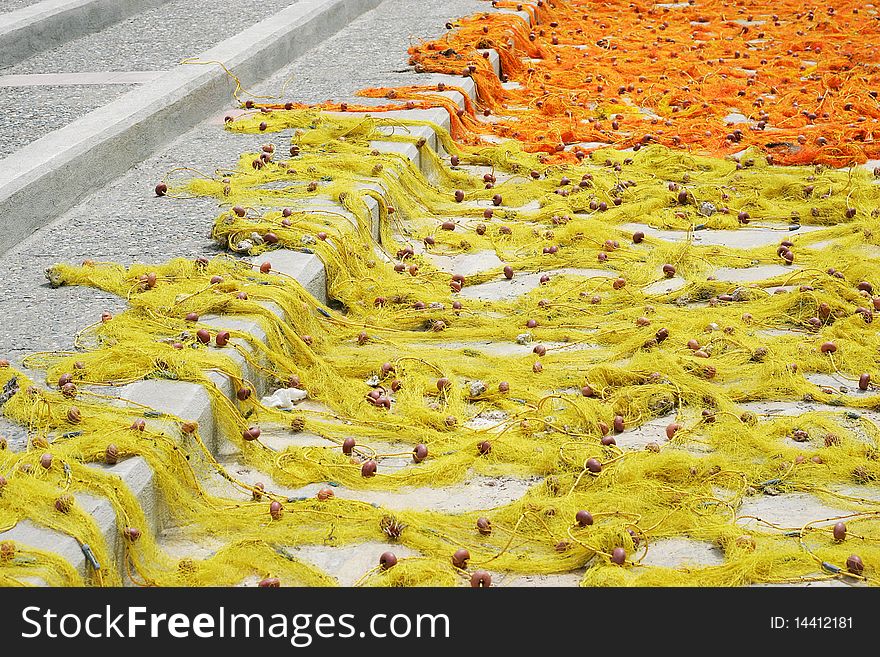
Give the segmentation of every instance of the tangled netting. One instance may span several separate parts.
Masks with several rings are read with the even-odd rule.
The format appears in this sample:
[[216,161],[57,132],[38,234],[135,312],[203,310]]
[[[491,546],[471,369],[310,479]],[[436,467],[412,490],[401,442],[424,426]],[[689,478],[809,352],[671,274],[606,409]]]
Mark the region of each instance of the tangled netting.
[[[560,1],[540,4],[533,39],[521,19],[497,13],[460,21],[443,40],[413,47],[414,64],[434,72],[472,62],[479,101],[462,110],[435,85],[380,92],[402,100],[377,107],[246,104],[252,111],[226,123],[228,131],[276,135],[285,145],[266,142],[214,176],[175,171],[157,189],[162,195],[215,197],[224,209],[213,223],[213,236],[234,255],[126,266],[88,261],[49,269],[51,284],[91,286],[128,299],[129,309],[83,330],[74,353],[35,353],[24,365],[44,372],[48,389],[8,365],[0,368],[3,414],[29,428],[27,451],[0,451],[0,530],[26,519],[77,538],[96,558],[86,583],[164,585],[230,585],[251,577],[302,585],[334,584],[334,577],[298,557],[295,547],[385,541],[419,553],[365,572],[359,584],[376,586],[486,584],[483,571],[529,574],[583,572],[582,585],[735,585],[831,578],[876,584],[880,553],[880,504],[876,377],[880,344],[875,326],[880,188],[868,169],[833,170],[826,163],[870,157],[870,139],[858,141],[844,101],[875,117],[866,61],[857,75],[841,64],[869,56],[873,14],[852,18],[850,5],[814,15],[774,3],[779,20],[748,28],[733,21],[769,14],[765,7],[708,2],[675,8]],[[397,511],[332,493],[338,491],[453,490],[478,477],[504,477],[532,483],[521,498],[495,508],[463,512]],[[214,433],[236,448],[234,464],[217,460],[199,423],[119,400],[119,387],[145,378],[200,384],[211,395]],[[137,500],[104,465],[134,456],[147,460],[174,525],[220,546],[207,558],[176,558],[166,551]],[[2,583],[83,584],[79,571],[55,555],[8,540],[0,544]],[[766,129],[726,141],[722,104],[749,110],[756,96],[734,94],[732,79],[757,92],[779,87]],[[326,267],[328,306],[270,265],[277,248],[317,255]],[[788,522],[744,515],[743,504],[798,495],[823,502],[841,514]],[[716,565],[649,566],[652,546],[669,537],[709,542],[724,556]],[[115,549],[79,501],[85,495],[111,500],[124,547],[123,568],[115,568]],[[785,139],[801,130],[811,137],[776,161],[806,159],[808,166],[774,166],[762,151],[773,126]],[[427,106],[448,109],[452,129],[382,111]],[[611,92],[636,71],[648,81],[612,103],[583,81],[588,71]],[[637,106],[674,118],[678,141],[655,129],[646,141]],[[475,50],[499,49],[505,75],[521,88],[505,90]],[[830,117],[782,116],[822,90]],[[310,399],[285,411],[260,400],[263,387]],[[793,57],[809,48],[830,71],[791,73]],[[615,147],[547,151],[542,142],[600,140]],[[619,111],[627,130],[609,141],[606,120]],[[264,486],[239,479],[238,463],[264,474]],[[752,86],[734,70],[753,61],[759,71]],[[327,483],[314,498],[280,492]],[[662,77],[673,70],[688,71],[691,87]],[[484,111],[513,117],[490,123],[477,117]],[[800,403],[799,414],[776,411],[784,401]],[[396,151],[417,148],[420,165]],[[749,147],[735,159],[715,155]]]

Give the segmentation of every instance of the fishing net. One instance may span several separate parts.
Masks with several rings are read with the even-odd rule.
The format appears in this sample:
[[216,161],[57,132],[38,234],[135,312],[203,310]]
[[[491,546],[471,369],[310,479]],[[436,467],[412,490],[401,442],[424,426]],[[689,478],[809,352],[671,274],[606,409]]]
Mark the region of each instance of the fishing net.
[[[126,266],[112,263],[57,264],[47,272],[52,285],[91,286],[128,300],[128,309],[80,332],[75,353],[37,353],[24,360],[28,372],[0,366],[3,414],[29,430],[26,451],[0,450],[0,530],[28,520],[88,544],[99,566],[83,574],[50,552],[7,540],[0,545],[0,580],[7,585],[42,580],[51,584],[228,585],[271,576],[291,585],[333,585],[334,577],[306,560],[296,548],[382,541],[416,555],[364,573],[357,584],[374,586],[457,585],[479,570],[526,575],[580,572],[582,585],[737,585],[839,578],[876,584],[880,514],[876,375],[880,343],[875,326],[880,189],[870,169],[828,167],[872,158],[872,140],[854,139],[860,124],[837,105],[845,99],[872,115],[870,21],[851,15],[855,2],[814,16],[785,2],[773,5],[780,19],[749,27],[735,21],[769,13],[757,3],[707,3],[665,11],[659,5],[540,2],[533,32],[516,16],[492,13],[461,20],[443,39],[412,47],[413,62],[421,71],[467,73],[476,83],[478,101],[459,109],[446,84],[363,92],[390,101],[381,105],[253,104],[225,128],[256,137],[235,167],[208,175],[177,169],[162,182],[168,197],[214,197],[221,207],[211,233],[230,253],[213,258]],[[452,491],[479,477],[524,481],[525,494],[501,506],[456,512],[386,509],[356,496],[418,489]],[[137,499],[105,465],[136,456],[150,465],[172,526],[216,549],[182,559],[169,553]],[[124,402],[121,387],[144,379],[199,384],[211,397],[212,428],[150,407]],[[792,523],[752,516],[742,510],[755,500],[804,494],[841,512]],[[328,305],[270,265],[277,248],[319,257],[326,268]],[[679,568],[651,565],[652,545],[680,537],[714,545],[723,559]],[[756,93],[778,88],[766,127],[725,140],[728,106],[749,113]],[[111,500],[124,548],[122,560],[80,501],[93,495]],[[799,101],[825,91],[829,116],[780,118]],[[446,109],[451,127],[385,114],[385,109]],[[610,91],[642,74],[642,86],[610,101],[583,80],[588,71]],[[821,62],[817,71],[791,73],[791,54],[809,51]],[[506,87],[477,49],[492,47],[501,54]],[[278,390],[309,401],[274,407],[260,394]],[[780,141],[807,130],[809,144],[770,148],[765,137]],[[677,140],[643,109],[674,120]],[[264,476],[260,486],[238,475],[241,463]],[[418,149],[418,163],[378,142]],[[757,75],[735,74],[738,66],[762,58]],[[690,90],[663,76],[688,70]],[[747,95],[732,93],[723,75],[743,83]],[[317,495],[288,495],[313,484],[324,485]],[[463,568],[450,557],[462,548],[471,556]],[[209,444],[217,434],[233,462]],[[800,405],[797,415],[774,410],[785,403]],[[610,117],[624,127],[609,140]]]

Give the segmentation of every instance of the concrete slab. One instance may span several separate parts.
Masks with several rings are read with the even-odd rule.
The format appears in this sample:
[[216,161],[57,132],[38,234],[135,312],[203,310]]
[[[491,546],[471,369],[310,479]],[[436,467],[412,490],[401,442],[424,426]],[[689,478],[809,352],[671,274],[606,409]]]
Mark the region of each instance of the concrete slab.
[[[782,533],[785,529],[790,530],[798,529],[812,521],[814,527],[822,527],[835,524],[836,520],[823,520],[848,515],[853,512],[828,506],[810,493],[787,493],[774,496],[766,495],[758,495],[745,498],[737,512],[738,518],[737,523],[766,533]],[[784,529],[775,529],[752,518],[744,518],[741,516],[754,516],[780,526]]]
[[328,303],[326,270],[323,263],[316,254],[284,249],[280,249],[245,259],[257,266],[268,261],[272,265],[272,270],[293,278],[302,285],[304,289],[324,305]]
[[[466,342],[448,341],[450,342],[413,344],[412,347],[419,349],[449,349],[454,350],[465,349],[495,356],[527,356],[532,354],[537,341],[521,344],[511,341],[476,341]],[[550,341],[542,341],[541,344],[547,348],[547,356],[552,358],[553,354],[599,349],[599,345],[586,342],[574,342],[570,343]]]
[[388,543],[373,541],[363,543],[335,547],[329,546],[298,546],[287,548],[292,555],[333,575],[341,586],[351,587],[366,573],[378,565],[380,555],[387,551],[393,552],[398,559],[420,556],[420,553],[399,543]]
[[[227,459],[224,463],[242,481],[249,484],[264,483],[267,489],[292,498],[314,497],[319,490],[331,484],[335,495],[341,499],[355,500],[393,511],[418,510],[427,510],[445,513],[458,513],[492,509],[512,503],[523,496],[531,486],[539,483],[540,478],[494,477],[474,475],[452,486],[434,487],[429,486],[405,487],[395,490],[358,490],[336,485],[331,482],[317,482],[296,488],[279,485],[268,473],[262,472],[236,460],[233,455],[232,460]],[[386,457],[379,459],[379,473],[389,473],[415,466],[408,455],[401,457]],[[217,494],[240,497],[243,493],[217,474],[205,483],[208,489]],[[327,441],[319,442],[313,434],[304,436],[299,446],[313,445],[339,449]],[[385,444],[369,441],[370,447],[380,452],[389,447],[408,454],[409,446]]]
[[724,552],[711,543],[684,538],[675,537],[663,539],[650,543],[648,551],[641,563],[646,566],[656,566],[675,569],[692,567],[694,568],[720,565],[724,563]]
[[800,267],[796,266],[787,266],[772,264],[770,265],[758,265],[742,268],[735,268],[723,267],[716,270],[711,274],[719,281],[734,282],[753,282],[760,281],[785,275],[791,275],[796,274]]
[[733,248],[751,248],[776,244],[786,239],[790,239],[796,242],[797,237],[824,229],[824,227],[802,225],[798,231],[787,231],[788,224],[782,224],[765,227],[745,227],[733,230],[710,229],[695,231],[690,231],[658,229],[644,224],[630,222],[621,224],[621,228],[629,232],[642,231],[646,236],[672,242],[682,242],[692,238],[694,245],[709,246],[725,246]]
[[686,279],[679,277],[673,277],[659,280],[643,288],[643,293],[648,294],[664,294],[676,291],[687,285],[688,281]]
[[452,255],[441,255],[424,251],[424,247],[419,244],[417,251],[421,251],[422,255],[440,270],[452,274],[461,274],[465,277],[495,269],[503,269],[505,263],[492,251],[483,251]]
[[579,587],[584,575],[584,570],[579,570],[568,573],[554,574],[519,575],[510,573],[500,575],[497,577],[493,577],[493,585],[500,587]]
[[513,279],[501,279],[471,286],[465,286],[459,294],[465,298],[495,301],[510,300],[527,293],[540,286],[540,279],[542,275],[565,275],[586,278],[606,278],[617,277],[616,273],[605,270],[580,268],[562,268],[545,271],[541,273],[532,273],[515,275]]

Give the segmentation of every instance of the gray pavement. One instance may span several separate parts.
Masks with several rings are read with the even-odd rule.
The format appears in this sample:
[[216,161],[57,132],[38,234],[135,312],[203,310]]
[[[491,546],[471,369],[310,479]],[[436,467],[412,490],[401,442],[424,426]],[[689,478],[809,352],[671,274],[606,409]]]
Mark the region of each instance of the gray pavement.
[[[263,142],[257,137],[227,133],[221,127],[224,108],[218,107],[219,122],[208,121],[193,129],[113,183],[97,191],[80,204],[0,258],[0,356],[16,361],[31,351],[71,349],[75,332],[96,320],[103,310],[121,309],[122,303],[98,292],[81,288],[49,289],[42,272],[55,262],[79,262],[83,259],[150,262],[218,253],[207,235],[217,209],[214,201],[157,199],[152,189],[165,172],[180,165],[208,171],[234,164],[239,153]],[[290,79],[285,97],[305,102],[348,98],[365,86],[418,83],[419,76],[407,70],[407,49],[413,39],[434,37],[443,34],[447,20],[486,9],[486,3],[475,0],[387,0],[256,88],[255,93],[278,93],[284,81]],[[55,51],[40,56],[58,56]]]
[[0,87],[0,95],[5,111],[0,117],[0,159],[52,131],[61,128],[87,113],[111,101],[132,89],[133,85],[67,85],[63,86],[17,87]]
[[41,0],[0,0],[0,14],[17,10],[30,5],[36,4]]

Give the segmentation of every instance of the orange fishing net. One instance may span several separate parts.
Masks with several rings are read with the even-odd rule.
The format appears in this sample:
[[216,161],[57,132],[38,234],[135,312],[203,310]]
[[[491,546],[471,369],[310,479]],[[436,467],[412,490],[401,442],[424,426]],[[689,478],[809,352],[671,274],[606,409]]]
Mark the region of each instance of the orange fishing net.
[[[477,132],[519,139],[530,150],[550,153],[588,151],[598,142],[624,148],[654,142],[723,157],[756,145],[780,164],[820,163],[841,166],[880,157],[878,134],[880,75],[880,17],[872,5],[846,0],[812,9],[792,0],[768,3],[712,0],[668,5],[640,2],[537,2],[538,24],[531,29],[511,14],[488,13],[460,20],[445,37],[410,48],[413,63],[421,70],[471,76],[476,84],[480,103],[492,114],[466,126]],[[499,52],[507,86],[502,84],[478,48],[493,48]],[[498,8],[525,9],[513,2],[492,2]],[[368,95],[387,95],[390,90],[370,90]]]

